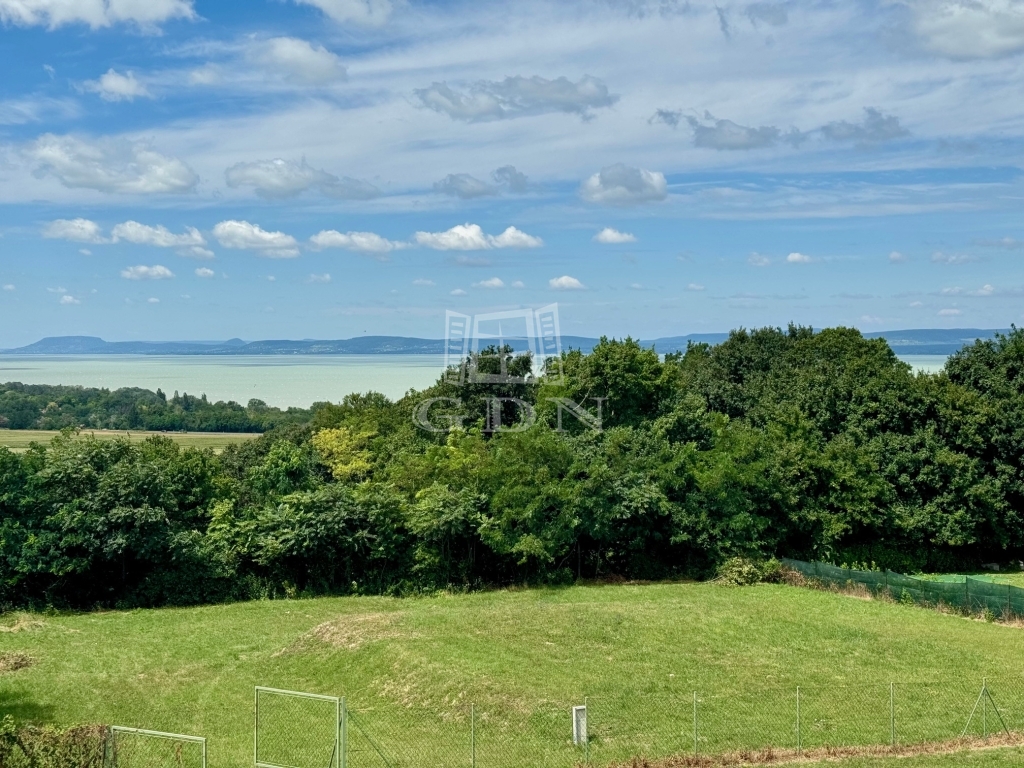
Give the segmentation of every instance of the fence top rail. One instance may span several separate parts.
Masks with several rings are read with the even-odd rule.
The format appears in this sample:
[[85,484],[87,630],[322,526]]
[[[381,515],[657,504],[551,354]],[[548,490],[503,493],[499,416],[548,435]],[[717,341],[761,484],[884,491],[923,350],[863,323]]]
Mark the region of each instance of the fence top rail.
[[128,733],[180,741],[186,741],[203,744],[207,743],[204,737],[142,729],[115,725],[110,727],[111,732]]
[[267,693],[319,700],[340,703],[341,697],[287,690],[261,686],[255,686],[256,693]]

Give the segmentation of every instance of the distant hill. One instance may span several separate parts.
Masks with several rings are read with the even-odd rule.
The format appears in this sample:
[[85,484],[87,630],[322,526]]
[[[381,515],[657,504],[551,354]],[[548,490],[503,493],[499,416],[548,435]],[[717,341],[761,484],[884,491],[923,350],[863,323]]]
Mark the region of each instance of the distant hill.
[[[267,340],[247,342],[237,338],[225,341],[109,342],[97,337],[85,336],[47,337],[27,346],[3,351],[5,354],[32,355],[305,355],[444,354],[444,340],[393,336],[366,336],[340,340]],[[866,338],[886,338],[896,354],[949,355],[978,339],[988,339],[1007,331],[980,329],[911,329],[864,333]],[[728,333],[702,333],[640,341],[645,346],[654,346],[659,353],[684,351],[690,343],[718,344],[728,338]],[[597,344],[598,338],[562,336],[562,349],[575,348],[587,353]],[[504,340],[516,349],[526,349],[525,338],[510,338]]]

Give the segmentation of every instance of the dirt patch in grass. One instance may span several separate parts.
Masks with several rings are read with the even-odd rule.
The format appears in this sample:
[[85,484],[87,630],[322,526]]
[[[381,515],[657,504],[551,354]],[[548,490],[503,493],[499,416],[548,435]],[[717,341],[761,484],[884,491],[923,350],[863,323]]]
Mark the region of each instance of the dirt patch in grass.
[[394,639],[402,636],[398,626],[398,615],[393,613],[375,612],[373,613],[346,614],[320,624],[298,638],[292,645],[274,655],[306,651],[325,646],[332,648],[354,651],[370,643],[388,639]]
[[1015,732],[986,738],[967,738],[902,746],[828,747],[802,750],[765,748],[761,750],[746,750],[714,756],[692,755],[678,755],[654,759],[637,757],[625,762],[614,763],[608,768],[725,768],[733,766],[816,763],[866,757],[908,757],[953,754],[959,752],[1008,747],[1018,747],[1024,744],[1022,734]]
[[35,662],[33,658],[24,652],[17,651],[0,653],[0,673],[5,673],[14,671],[32,666]]

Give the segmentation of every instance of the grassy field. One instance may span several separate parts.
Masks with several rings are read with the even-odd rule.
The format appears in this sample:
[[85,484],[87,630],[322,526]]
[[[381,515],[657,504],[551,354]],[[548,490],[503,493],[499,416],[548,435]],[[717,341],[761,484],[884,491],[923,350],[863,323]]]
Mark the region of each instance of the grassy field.
[[[887,743],[890,736],[890,682],[894,682],[897,737],[903,743],[958,737],[986,678],[1010,729],[1024,729],[1023,630],[922,609],[785,586],[730,588],[705,583],[574,587],[404,599],[332,598],[59,616],[6,615],[0,633],[0,669],[5,654],[25,653],[34,664],[0,674],[0,713],[55,723],[102,722],[208,736],[211,767],[252,765],[253,685],[346,696],[351,714],[349,768],[384,765],[366,735],[380,746],[392,765],[470,766],[470,707],[473,703],[477,766],[571,765],[584,755],[571,744],[570,707],[587,700],[595,764],[642,754],[693,753],[693,692],[698,692],[699,748],[704,754],[765,745],[795,747],[796,687],[801,686],[801,744],[807,749],[822,745]],[[279,741],[270,733],[267,744],[282,762],[312,755],[318,765],[324,748],[309,712],[281,713]],[[1010,765],[1020,752],[1001,750],[969,757],[873,759],[870,765]],[[986,703],[987,730],[998,731],[996,713]],[[982,733],[980,708],[967,732]]]
[[[257,438],[259,434],[243,433],[160,432],[133,431],[128,432],[101,430],[83,430],[83,434],[95,435],[98,439],[113,439],[119,437],[127,437],[133,441],[141,441],[155,434],[168,437],[185,447],[210,448],[219,453],[229,445]],[[23,452],[34,442],[47,443],[60,432],[39,430],[0,430],[0,446],[5,446],[16,452]]]

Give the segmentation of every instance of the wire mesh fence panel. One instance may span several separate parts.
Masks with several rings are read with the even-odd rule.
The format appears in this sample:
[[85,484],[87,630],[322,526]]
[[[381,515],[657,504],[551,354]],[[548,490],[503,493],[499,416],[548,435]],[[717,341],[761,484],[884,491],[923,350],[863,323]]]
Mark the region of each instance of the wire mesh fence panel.
[[1015,733],[1024,733],[1024,679],[1018,678],[998,678],[985,681],[994,708],[996,708],[1006,729]]
[[701,754],[717,754],[728,752],[777,748],[795,748],[797,744],[797,689],[768,689],[758,693],[729,693],[711,694],[698,697],[697,718],[698,747]]
[[332,697],[262,688],[256,688],[254,749],[256,765],[286,768],[341,768],[339,725],[341,717],[341,699]]
[[543,768],[563,768],[583,762],[594,744],[594,712],[589,702],[585,717],[578,713],[581,739],[579,744],[573,744],[573,705],[582,706],[583,699],[576,701],[555,702],[546,700],[535,702],[518,702],[514,705],[476,706],[475,714],[476,765],[482,768],[510,768],[527,765]]
[[585,746],[592,762],[599,764],[627,760],[633,756],[656,757],[675,754],[693,754],[693,729],[692,725],[693,693],[681,692],[676,694],[637,695],[612,699],[587,698],[587,712],[589,743]]
[[104,763],[107,768],[206,768],[206,743],[204,738],[178,734],[174,734],[113,726],[109,734]]
[[442,768],[470,768],[472,764],[470,707],[442,710],[426,706],[403,707],[383,705],[361,707],[350,713],[347,732],[347,753],[346,768],[416,768],[421,765]]
[[891,739],[890,688],[886,685],[868,685],[864,686],[834,686],[800,687],[800,716],[798,724],[799,744],[801,748],[861,746],[889,744]]
[[942,741],[958,738],[963,731],[982,686],[982,680],[949,680],[935,683],[897,683],[894,687],[896,740],[898,744],[913,744]]

